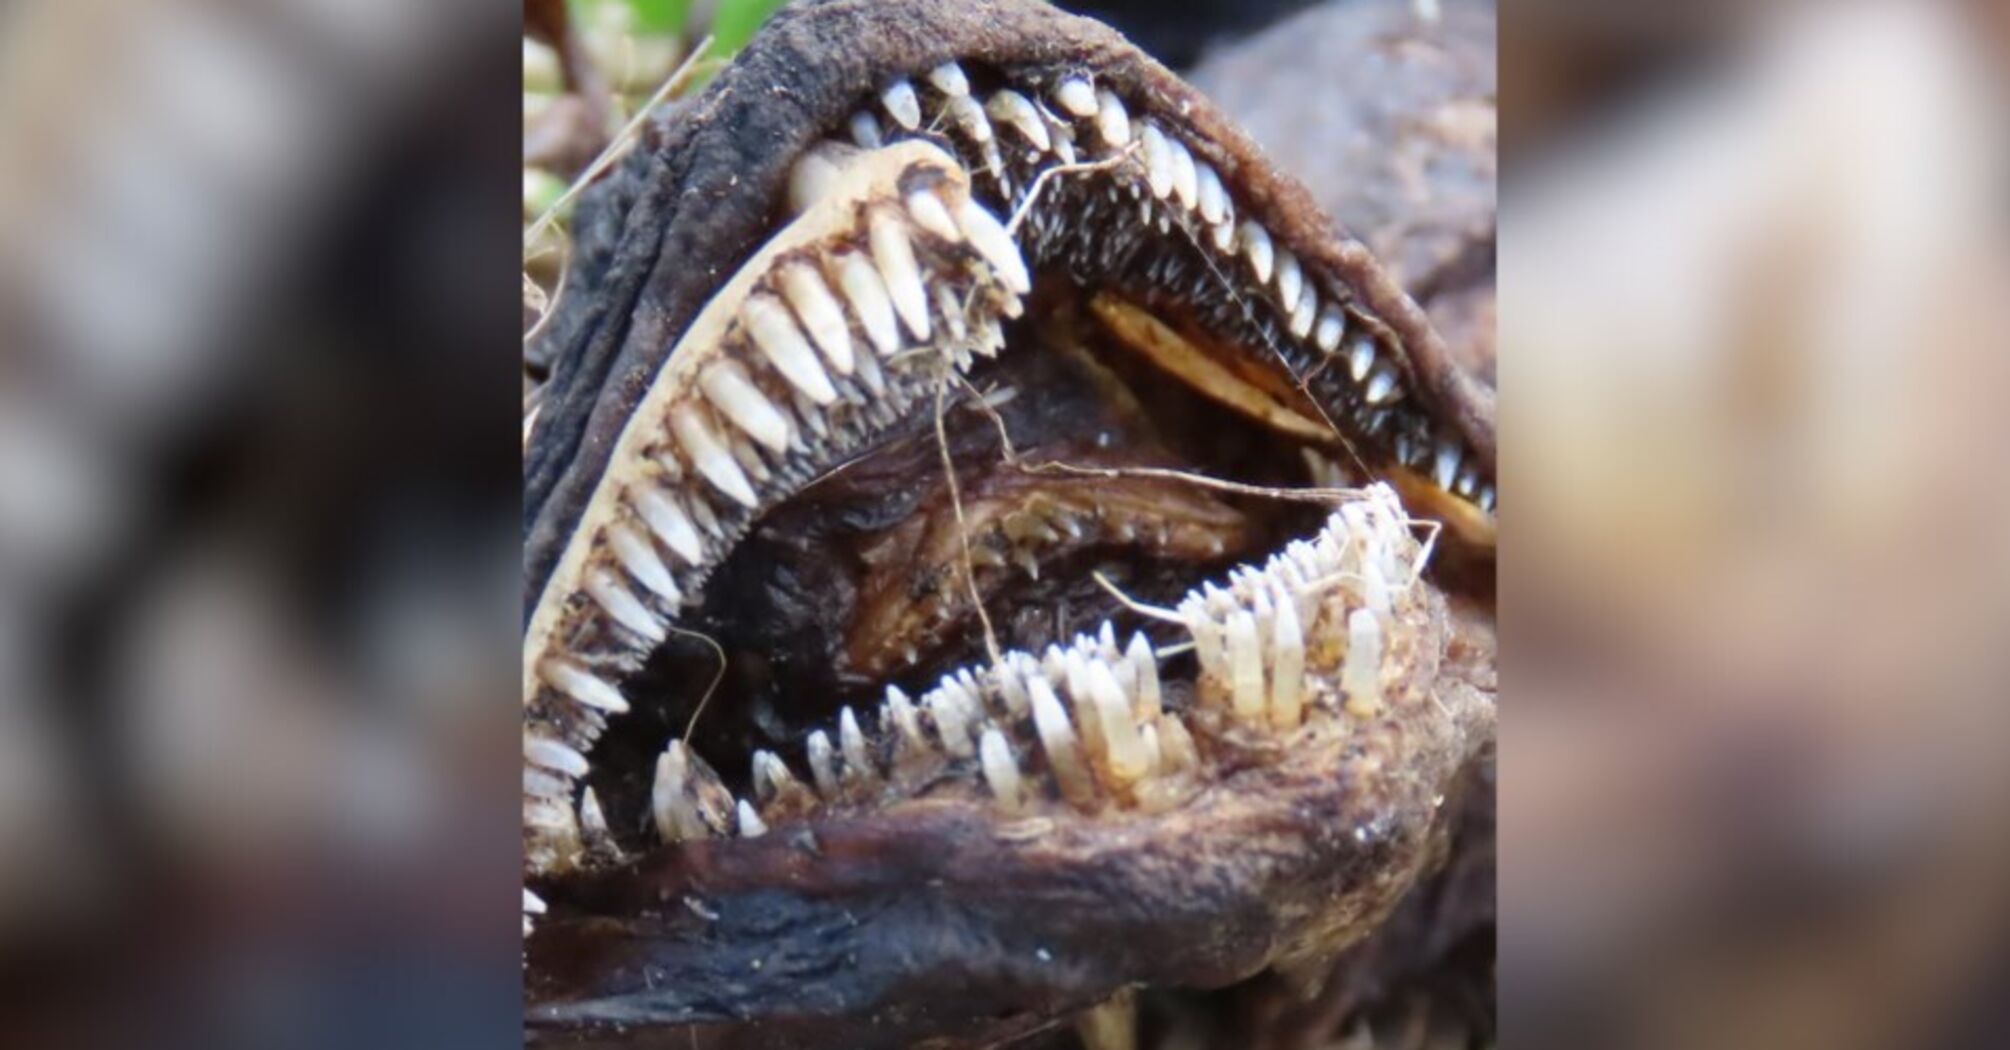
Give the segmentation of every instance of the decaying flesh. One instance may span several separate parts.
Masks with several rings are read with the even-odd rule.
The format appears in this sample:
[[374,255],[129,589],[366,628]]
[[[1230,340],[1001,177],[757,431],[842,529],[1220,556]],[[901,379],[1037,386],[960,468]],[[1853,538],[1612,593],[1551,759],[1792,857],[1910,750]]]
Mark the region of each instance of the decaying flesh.
[[[1199,97],[1103,27],[1032,3],[836,2],[791,7],[602,195],[610,245],[587,251],[554,332],[559,362],[527,454],[525,717],[526,982],[534,1035],[583,1043],[679,1039],[709,1045],[903,1045],[923,1038],[980,1041],[1035,1029],[1134,985],[1217,986],[1269,967],[1302,971],[1372,929],[1439,850],[1447,800],[1492,732],[1492,637],[1485,620],[1422,576],[1432,543],[1492,547],[1492,405],[1458,375],[1414,305]],[[687,732],[712,685],[676,655],[696,645],[727,656],[729,745]],[[1155,592],[1120,601],[1097,581],[1104,567]],[[762,553],[795,543],[800,566]]]

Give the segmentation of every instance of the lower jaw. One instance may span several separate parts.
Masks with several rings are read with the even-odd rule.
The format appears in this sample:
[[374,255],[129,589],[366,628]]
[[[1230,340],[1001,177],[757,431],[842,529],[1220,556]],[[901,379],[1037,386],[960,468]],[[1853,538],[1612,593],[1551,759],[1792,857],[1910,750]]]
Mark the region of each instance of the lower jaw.
[[[789,784],[769,776],[747,801],[761,827],[729,826],[705,811],[703,773],[688,764],[656,815],[682,844],[568,884],[530,942],[533,1027],[685,1025],[748,1015],[842,1015],[877,1032],[915,1019],[886,1014],[875,1003],[930,1004],[931,1020],[1092,1002],[1126,982],[1204,987],[1321,958],[1376,923],[1434,856],[1457,777],[1490,727],[1490,638],[1414,580],[1424,553],[1386,488],[1341,504],[1319,536],[1180,602],[1165,630],[1194,644],[1193,655],[1158,664],[1152,690],[1134,649],[1119,656],[1092,634],[1052,659],[1009,653],[996,665],[950,675],[908,712],[892,704],[858,750],[838,746],[832,768]],[[1146,729],[1160,744],[1137,757]]]

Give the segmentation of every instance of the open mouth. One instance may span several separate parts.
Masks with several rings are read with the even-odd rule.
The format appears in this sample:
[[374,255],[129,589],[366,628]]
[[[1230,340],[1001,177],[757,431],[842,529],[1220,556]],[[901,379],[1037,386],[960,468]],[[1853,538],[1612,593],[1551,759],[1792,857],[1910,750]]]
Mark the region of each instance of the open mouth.
[[[1029,4],[1003,5],[980,25],[956,4],[831,5],[786,15],[715,88],[714,120],[760,81],[811,85],[829,114],[788,113],[797,149],[766,133],[744,158],[776,192],[733,267],[681,277],[692,310],[639,380],[569,394],[617,425],[546,424],[573,457],[540,517],[524,652],[526,913],[534,1023],[555,1029],[741,1021],[849,1017],[882,1040],[1032,1021],[1138,982],[1209,983],[1324,956],[1372,926],[1430,860],[1444,796],[1491,730],[1491,634],[1421,578],[1432,543],[1489,552],[1495,515],[1490,421],[1462,403],[1413,307],[1179,83],[1097,26]],[[894,25],[906,7],[917,43],[883,46],[871,71],[831,57],[859,19]]]

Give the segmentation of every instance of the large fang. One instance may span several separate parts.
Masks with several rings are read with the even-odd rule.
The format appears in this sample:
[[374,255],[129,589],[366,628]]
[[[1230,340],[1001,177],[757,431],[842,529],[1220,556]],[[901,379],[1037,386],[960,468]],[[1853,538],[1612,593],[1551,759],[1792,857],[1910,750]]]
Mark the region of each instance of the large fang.
[[687,564],[697,564],[703,556],[703,545],[691,520],[678,503],[676,497],[655,484],[644,482],[636,488],[634,497],[636,510],[659,540]]
[[630,707],[613,684],[567,661],[555,658],[545,661],[540,667],[541,675],[546,681],[577,702],[614,714],[626,713]]
[[871,261],[860,253],[848,252],[839,257],[836,264],[839,276],[840,289],[851,304],[876,352],[883,356],[890,356],[899,350],[901,346],[893,302],[881,277]]
[[984,207],[966,198],[958,208],[956,218],[964,234],[998,274],[1008,289],[1023,296],[1031,290],[1031,282],[1025,263],[1009,233]]
[[1117,96],[1107,90],[1099,90],[1096,96],[1099,102],[1095,123],[1099,134],[1107,146],[1120,149],[1131,141],[1131,127],[1127,110]]
[[672,409],[670,416],[672,430],[695,468],[723,493],[749,509],[759,505],[750,482],[729,450],[693,406],[686,404]]
[[918,340],[927,341],[931,330],[925,290],[904,225],[893,213],[883,209],[875,209],[869,223],[869,240],[872,257],[897,312],[912,336]]
[[1058,697],[1043,675],[1033,675],[1027,681],[1035,727],[1048,759],[1048,763],[1065,798],[1074,805],[1085,806],[1094,799],[1094,791],[1078,748],[1076,736]]
[[651,642],[660,643],[666,636],[665,626],[642,605],[641,601],[606,570],[594,570],[586,580],[586,591],[607,613],[629,630]]
[[840,307],[823,279],[810,263],[797,263],[783,268],[779,279],[782,292],[811,338],[840,375],[850,375],[854,369],[853,354],[848,327]]
[[754,342],[782,376],[817,404],[828,405],[836,399],[836,392],[817,360],[815,352],[781,301],[773,295],[763,293],[749,296],[742,310],[742,318]]
[[1271,630],[1272,636],[1270,718],[1273,729],[1290,730],[1298,725],[1302,716],[1302,692],[1305,655],[1303,634],[1294,602],[1288,597],[1280,594]]
[[1097,113],[1097,94],[1087,81],[1077,78],[1069,78],[1061,83],[1056,90],[1055,95],[1056,102],[1067,112],[1076,117],[1090,117]]
[[1051,148],[1052,142],[1045,121],[1032,103],[1018,92],[1007,89],[993,93],[986,107],[987,111],[993,118],[1010,125],[1023,135],[1034,148],[1043,153]]
[[1001,731],[994,727],[985,729],[979,742],[980,764],[987,783],[1000,806],[1008,812],[1014,812],[1020,807],[1022,796],[1022,779],[1017,764]]
[[1174,162],[1167,140],[1154,124],[1147,122],[1142,127],[1141,138],[1148,185],[1153,196],[1163,200],[1172,192],[1174,184]]
[[608,541],[617,558],[630,576],[648,588],[673,606],[681,601],[681,594],[668,569],[657,554],[652,543],[641,531],[626,523],[618,523],[609,529]]
[[1238,610],[1230,615],[1226,625],[1226,652],[1229,669],[1233,709],[1238,718],[1246,724],[1258,724],[1265,716],[1265,698],[1263,662],[1254,616],[1246,610]]
[[918,99],[910,83],[902,79],[888,87],[882,94],[882,101],[888,113],[904,129],[912,131],[919,127],[921,116]]
[[738,362],[726,359],[710,365],[700,375],[698,384],[716,409],[751,437],[778,453],[787,451],[792,429],[783,414],[752,382]]
[[1344,661],[1341,686],[1347,697],[1348,710],[1359,717],[1371,717],[1381,709],[1380,675],[1382,640],[1379,622],[1373,611],[1364,608],[1353,610],[1348,619],[1348,646]]

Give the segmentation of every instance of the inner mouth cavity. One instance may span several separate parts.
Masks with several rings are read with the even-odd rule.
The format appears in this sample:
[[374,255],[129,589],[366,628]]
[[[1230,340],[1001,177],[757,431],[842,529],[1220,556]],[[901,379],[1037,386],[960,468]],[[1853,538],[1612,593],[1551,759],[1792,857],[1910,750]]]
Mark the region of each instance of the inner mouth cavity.
[[[743,268],[692,326],[642,404],[537,611],[526,644],[526,839],[531,869],[550,872],[696,837],[755,833],[830,805],[873,808],[918,796],[970,794],[1006,810],[1174,805],[1242,729],[1295,730],[1312,710],[1371,718],[1382,700],[1384,651],[1418,555],[1388,490],[1344,510],[1257,491],[1352,485],[1404,470],[1489,516],[1493,489],[1458,443],[1405,399],[1405,374],[1383,328],[1304,272],[1178,137],[1079,76],[973,91],[970,74],[953,65],[892,85],[846,126],[851,143],[819,146],[798,162],[792,190],[800,217]],[[919,138],[945,150],[884,148],[893,140]],[[1179,610],[1153,617],[1126,602]]]

